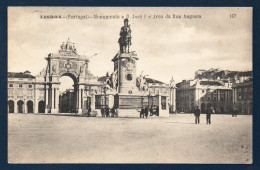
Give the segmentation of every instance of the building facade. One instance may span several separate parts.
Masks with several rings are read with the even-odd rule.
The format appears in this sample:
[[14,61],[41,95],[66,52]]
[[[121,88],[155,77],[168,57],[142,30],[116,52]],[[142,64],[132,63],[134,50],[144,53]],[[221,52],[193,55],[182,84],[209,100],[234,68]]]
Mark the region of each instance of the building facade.
[[11,113],[44,113],[45,106],[44,91],[44,86],[40,81],[36,84],[36,77],[31,75],[30,71],[26,71],[24,72],[17,73],[11,72],[8,73],[8,112]]
[[246,80],[241,82],[237,81],[238,82],[234,83],[232,87],[233,91],[233,107],[237,109],[238,110],[240,114],[253,114],[253,79],[248,79]]
[[209,107],[213,106],[217,114],[218,113],[222,113],[220,114],[229,113],[232,108],[232,83],[228,82],[219,81],[219,80],[197,79],[193,79],[195,80],[185,80],[181,82],[176,84],[177,89],[176,94],[176,103],[177,111],[179,112],[183,112],[190,113],[195,106],[198,106],[202,113],[205,113],[206,108]]

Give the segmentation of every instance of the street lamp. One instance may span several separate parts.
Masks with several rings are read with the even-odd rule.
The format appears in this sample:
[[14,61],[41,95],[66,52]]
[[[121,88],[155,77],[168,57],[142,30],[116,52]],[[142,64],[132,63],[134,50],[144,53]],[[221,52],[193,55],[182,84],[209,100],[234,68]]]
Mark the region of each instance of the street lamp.
[[107,105],[106,102],[106,93],[108,89],[107,85],[106,84],[103,88],[103,91],[105,95],[105,107]]

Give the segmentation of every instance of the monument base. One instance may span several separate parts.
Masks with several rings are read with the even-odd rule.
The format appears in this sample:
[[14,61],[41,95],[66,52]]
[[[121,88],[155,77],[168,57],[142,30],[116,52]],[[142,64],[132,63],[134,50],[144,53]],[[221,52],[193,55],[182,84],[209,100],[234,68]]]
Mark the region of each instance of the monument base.
[[118,117],[140,117],[140,112],[142,108],[147,106],[147,105],[144,101],[145,96],[139,95],[134,95],[120,94],[116,94],[115,97],[114,101],[115,103],[115,107],[118,108]]
[[116,94],[114,99],[114,104],[116,108],[120,109],[124,109],[139,110],[143,107],[145,107],[147,104],[144,103],[144,96],[140,95],[132,95],[120,94]]
[[[156,107],[157,106],[159,110],[159,117],[169,117],[169,110],[167,104],[166,106],[167,97],[158,95],[158,96],[138,95],[139,94],[132,95],[122,94],[120,93],[115,95],[114,103],[116,108],[118,108],[118,116],[121,117],[140,117],[140,112],[142,108],[147,107],[148,107],[149,111],[150,111],[151,108],[155,109]],[[163,102],[162,100],[163,97]],[[164,103],[164,108],[163,106]]]

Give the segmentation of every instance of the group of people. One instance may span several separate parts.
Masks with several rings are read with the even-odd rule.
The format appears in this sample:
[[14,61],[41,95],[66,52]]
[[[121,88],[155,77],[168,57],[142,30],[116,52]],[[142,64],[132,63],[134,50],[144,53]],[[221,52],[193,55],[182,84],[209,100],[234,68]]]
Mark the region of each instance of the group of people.
[[232,109],[232,117],[237,117],[239,110],[237,108],[233,108],[235,109]]
[[[206,110],[206,122],[207,124],[211,124],[211,114],[214,113],[215,113],[215,111],[213,107],[208,107]],[[198,106],[196,106],[196,107],[193,111],[195,118],[195,123],[198,124],[200,123],[200,116],[201,112]]]
[[113,106],[111,109],[107,106],[102,107],[104,106],[102,106],[101,109],[101,113],[102,117],[118,117],[118,109]]
[[147,120],[148,114],[148,107],[142,107],[141,111],[140,112],[140,118],[142,118],[146,117]]
[[157,105],[155,110],[154,112],[152,105],[149,110],[147,105],[146,107],[142,107],[140,113],[140,118],[142,118],[146,117],[147,118],[149,114],[150,111],[150,116],[156,115],[159,116],[159,108]]

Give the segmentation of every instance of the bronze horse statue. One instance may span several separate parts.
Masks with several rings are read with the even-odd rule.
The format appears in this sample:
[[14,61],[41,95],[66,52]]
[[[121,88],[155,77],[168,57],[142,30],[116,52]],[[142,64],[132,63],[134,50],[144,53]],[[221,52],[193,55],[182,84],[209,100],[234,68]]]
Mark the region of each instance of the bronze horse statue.
[[124,25],[125,26],[121,27],[120,34],[120,39],[119,37],[118,41],[120,48],[120,53],[126,53],[128,52],[129,54],[129,49],[131,44],[132,46],[131,40],[132,36],[131,38],[131,32],[130,25],[128,25],[128,19],[125,19],[124,21]]

